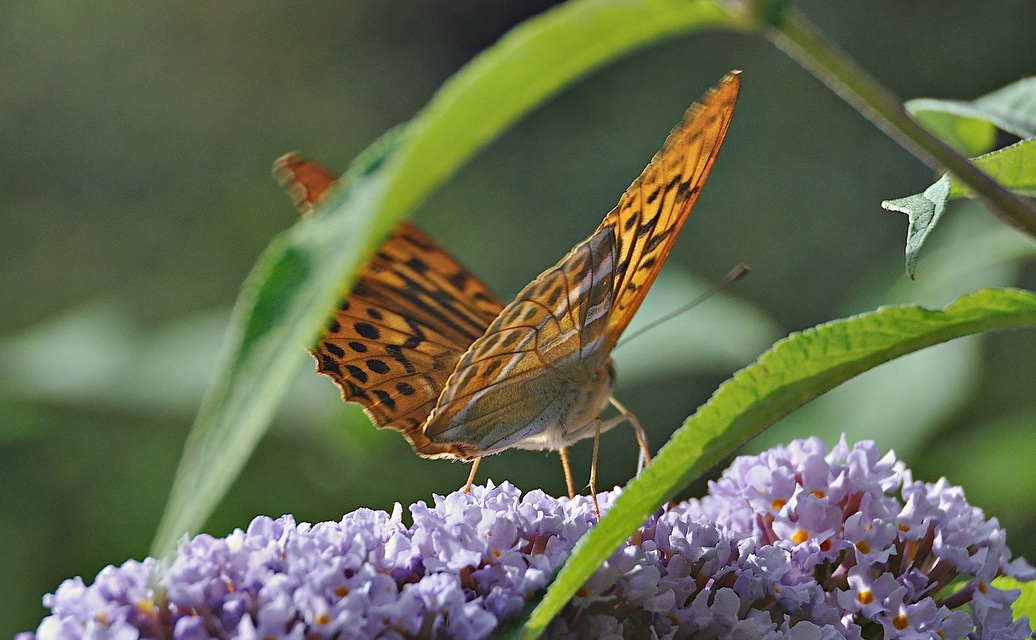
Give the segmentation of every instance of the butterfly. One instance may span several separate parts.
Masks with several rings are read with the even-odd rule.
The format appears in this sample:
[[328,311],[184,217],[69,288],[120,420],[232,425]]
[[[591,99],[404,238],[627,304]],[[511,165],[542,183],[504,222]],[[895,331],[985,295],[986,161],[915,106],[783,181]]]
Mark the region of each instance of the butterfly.
[[[401,224],[366,263],[313,350],[318,372],[330,376],[341,389],[343,400],[359,404],[377,427],[398,430],[420,456],[454,458],[474,462],[467,488],[472,484],[480,458],[511,448],[559,450],[570,495],[574,494],[566,448],[581,439],[595,437],[594,462],[600,434],[624,421],[632,423],[645,461],[651,460],[646,439],[637,419],[611,395],[615,374],[610,355],[659,272],[707,179],[728,129],[740,87],[740,72],[732,72],[689,109],[663,146],[593,233],[540,275],[506,305],[462,265],[410,222]],[[305,215],[319,208],[318,200],[335,184],[336,176],[294,153],[277,160],[272,171]],[[603,421],[599,416],[610,402],[621,415]],[[596,461],[592,466],[590,488],[595,497]]]

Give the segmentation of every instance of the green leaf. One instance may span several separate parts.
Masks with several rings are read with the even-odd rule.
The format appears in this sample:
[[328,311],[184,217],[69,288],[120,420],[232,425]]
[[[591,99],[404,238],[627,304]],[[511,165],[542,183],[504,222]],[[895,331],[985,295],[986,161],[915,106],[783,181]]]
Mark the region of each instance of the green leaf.
[[927,238],[934,229],[945,210],[951,188],[950,180],[948,174],[919,194],[893,200],[883,201],[881,206],[887,210],[906,213],[909,222],[906,246],[906,273],[913,280],[919,253]]
[[907,101],[904,106],[920,122],[945,141],[955,146],[965,154],[972,156],[987,152],[991,149],[995,140],[995,127],[1024,139],[1036,137],[1036,77],[1030,77],[1018,81],[972,101],[960,101],[925,98]]
[[[180,536],[200,527],[240,471],[266,429],[278,405],[308,357],[303,349],[313,342],[324,319],[341,294],[343,283],[350,284],[350,272],[372,249],[374,204],[385,191],[386,177],[374,169],[390,151],[398,131],[389,134],[380,147],[383,155],[361,157],[351,172],[358,177],[343,184],[333,199],[334,215],[319,215],[282,233],[267,247],[245,282],[233,310],[212,386],[208,391],[187,440],[167,506],[151,552],[158,558],[171,551]],[[369,167],[374,173],[362,175]]]
[[[1005,187],[1027,196],[1036,197],[1036,138],[1031,138],[972,159],[977,166]],[[973,195],[973,191],[965,184],[958,181],[952,181],[952,186],[949,196],[951,198]]]
[[[934,346],[896,359],[840,385],[837,393],[825,394],[788,416],[750,443],[750,450],[760,451],[805,435],[816,435],[831,443],[844,432],[850,440],[874,439],[882,449],[894,449],[901,459],[926,459],[933,440],[944,441],[934,436],[973,399],[973,390],[980,381],[987,361],[983,356],[988,336],[971,336]],[[963,203],[961,214],[944,220],[936,237],[928,243],[926,251],[926,278],[913,282],[883,268],[856,286],[857,290],[847,301],[844,316],[884,304],[914,304],[939,309],[965,294],[984,287],[1006,287],[1016,280],[1019,269],[1028,261],[1036,260],[1036,243],[982,212],[976,203]],[[973,484],[959,477],[960,467],[953,470],[953,481],[966,487],[973,502],[989,507],[996,503],[972,495]],[[986,470],[976,459],[946,453],[941,460],[968,460],[968,466]],[[927,467],[932,478],[948,472]],[[1001,516],[1007,509],[989,509]],[[1001,433],[976,429],[977,434]],[[1007,504],[1022,505],[1026,502],[1017,500]],[[1023,479],[1017,486],[1031,487]],[[916,475],[925,475],[915,468]]]
[[[1036,77],[1026,78],[972,101],[960,101],[933,99],[918,99],[909,101],[904,105],[916,119],[941,138],[972,157],[990,150],[995,142],[995,126],[1024,139],[1018,143],[973,159],[975,164],[1002,185],[1022,195],[1036,196],[1036,83]],[[927,238],[938,223],[950,198],[974,195],[970,188],[946,174],[921,194],[881,202],[884,209],[905,213],[909,216],[906,250],[906,274],[913,279],[919,253]]]
[[710,400],[685,422],[648,468],[627,485],[611,510],[580,542],[524,628],[524,638],[537,638],[599,565],[660,506],[741,444],[798,407],[856,375],[889,360],[937,343],[980,332],[1021,327],[1036,327],[1036,294],[1012,289],[987,289],[962,297],[942,311],[910,306],[880,308],[876,311],[825,324],[785,338],[753,364],[740,371],[719,387]]
[[[973,195],[971,189],[963,183],[952,180],[951,174],[944,174],[941,178],[922,193],[880,203],[887,210],[908,214],[909,223],[906,246],[906,273],[913,279],[919,253],[929,235],[938,223],[949,199]],[[974,164],[1009,189],[1028,196],[1036,196],[1036,137],[1012,145],[973,159]]]
[[305,359],[303,349],[311,344],[358,266],[394,226],[477,151],[524,114],[582,76],[616,58],[667,37],[721,25],[736,28],[748,27],[714,0],[578,0],[561,5],[518,26],[447,81],[422,112],[404,128],[393,131],[358,158],[323,211],[274,239],[247,279],[234,310],[216,374],[193,426],[152,551],[160,556],[171,550],[180,536],[198,529],[227,490],[267,427],[272,414]]

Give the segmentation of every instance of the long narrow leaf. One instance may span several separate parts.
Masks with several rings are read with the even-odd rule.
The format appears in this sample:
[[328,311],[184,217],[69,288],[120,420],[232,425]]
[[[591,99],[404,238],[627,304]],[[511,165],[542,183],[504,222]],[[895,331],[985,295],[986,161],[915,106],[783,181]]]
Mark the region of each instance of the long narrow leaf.
[[913,306],[891,307],[825,324],[788,337],[719,387],[713,397],[685,422],[647,470],[628,484],[613,507],[579,544],[525,627],[523,638],[536,638],[603,561],[661,505],[744,442],[796,408],[858,374],[896,357],[945,341],[980,332],[1021,327],[1036,327],[1036,295],[1026,291],[989,289],[964,296],[940,312]]
[[171,550],[180,536],[199,528],[240,471],[266,429],[276,409],[307,357],[303,348],[311,342],[328,309],[334,305],[354,265],[360,262],[371,248],[374,203],[383,195],[386,182],[382,173],[360,176],[337,195],[339,215],[320,215],[281,234],[265,250],[245,282],[232,314],[216,373],[186,443],[167,506],[153,544],[152,555],[161,557]]

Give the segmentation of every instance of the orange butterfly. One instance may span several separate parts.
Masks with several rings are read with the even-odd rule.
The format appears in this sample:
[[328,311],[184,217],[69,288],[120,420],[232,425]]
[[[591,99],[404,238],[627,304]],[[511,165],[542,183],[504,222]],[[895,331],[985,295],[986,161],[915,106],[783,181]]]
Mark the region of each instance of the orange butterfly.
[[[318,371],[331,377],[342,390],[343,400],[360,404],[376,426],[400,431],[419,455],[475,461],[467,485],[471,486],[479,458],[510,448],[559,450],[570,494],[574,494],[565,447],[584,438],[595,436],[595,462],[598,435],[625,420],[634,425],[645,462],[649,457],[646,439],[637,420],[610,395],[615,378],[610,354],[663,265],[707,178],[727,132],[740,86],[740,72],[730,73],[689,110],[638,179],[634,181],[594,233],[526,287],[505,307],[480,281],[412,224],[402,223],[365,266],[314,351]],[[305,214],[335,181],[334,175],[292,153],[275,162],[274,173]],[[598,416],[610,402],[622,414],[605,422]],[[596,464],[592,466],[590,486],[594,494]]]

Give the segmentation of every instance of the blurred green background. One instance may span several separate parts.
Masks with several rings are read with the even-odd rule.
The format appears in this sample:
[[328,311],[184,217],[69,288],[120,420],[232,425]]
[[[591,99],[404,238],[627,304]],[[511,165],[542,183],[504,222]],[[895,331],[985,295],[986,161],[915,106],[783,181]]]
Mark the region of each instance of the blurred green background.
[[[549,2],[497,3],[450,0],[392,3],[173,2],[156,5],[117,0],[107,3],[0,3],[0,567],[0,637],[34,628],[44,613],[39,599],[71,575],[90,580],[104,565],[144,556],[161,513],[186,433],[210,375],[226,315],[250,266],[270,238],[296,220],[292,207],[268,174],[272,159],[295,148],[338,170],[386,129],[413,116],[447,77],[519,21],[551,6]],[[978,286],[1036,286],[1033,245],[972,204],[954,204],[911,284],[902,273],[905,218],[882,210],[879,201],[923,190],[935,176],[763,38],[715,31],[658,44],[583,80],[529,117],[480,155],[415,214],[415,219],[506,299],[593,230],[691,103],[732,67],[745,70],[743,93],[728,140],[700,202],[638,322],[660,316],[741,261],[754,271],[725,294],[618,350],[619,398],[641,418],[656,447],[728,376],[783,334],[885,303],[941,304]],[[761,439],[768,443],[820,432],[830,441],[843,431],[896,448],[924,480],[946,475],[1008,526],[1013,549],[1036,557],[1032,429],[1036,422],[1036,336],[1017,332],[959,341],[880,368],[790,417]],[[466,477],[466,466],[417,458],[397,434],[375,431],[326,379],[307,373],[206,531],[220,536],[260,514],[294,513],[299,520],[330,520],[362,505],[382,509],[454,490]],[[796,4],[898,96],[971,99],[1036,71],[1036,5],[1028,0],[988,3],[902,0],[845,4],[815,1]],[[509,451],[486,462],[481,477],[561,494],[564,485],[556,455]],[[622,484],[634,471],[635,449],[629,430],[618,429],[603,439],[600,487]],[[590,448],[587,442],[573,450],[577,474],[586,477]]]

